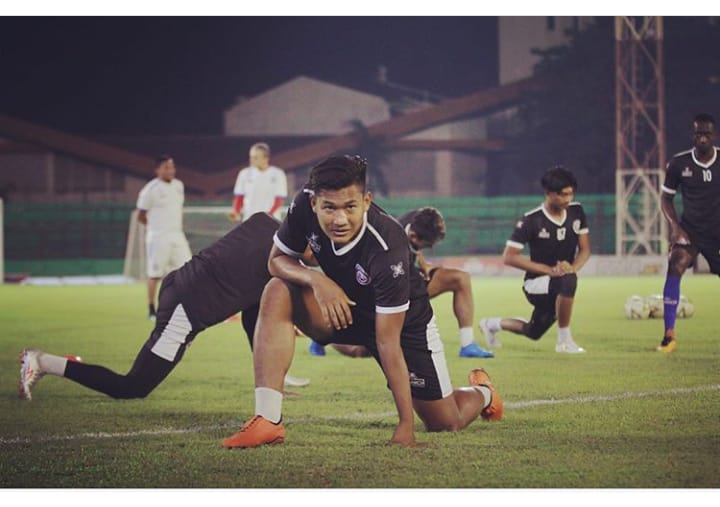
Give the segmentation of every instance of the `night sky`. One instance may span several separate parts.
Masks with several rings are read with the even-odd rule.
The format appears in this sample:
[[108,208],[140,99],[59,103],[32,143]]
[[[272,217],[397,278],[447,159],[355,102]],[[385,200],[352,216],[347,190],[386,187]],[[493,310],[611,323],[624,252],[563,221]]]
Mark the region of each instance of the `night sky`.
[[497,84],[497,17],[230,17],[4,17],[0,19],[0,59],[3,68],[0,83],[0,113],[79,134],[122,135],[222,134],[222,111],[234,103],[238,95],[253,96],[301,74],[361,89],[374,81],[380,63],[388,67],[388,79],[410,87],[424,89],[451,98]]

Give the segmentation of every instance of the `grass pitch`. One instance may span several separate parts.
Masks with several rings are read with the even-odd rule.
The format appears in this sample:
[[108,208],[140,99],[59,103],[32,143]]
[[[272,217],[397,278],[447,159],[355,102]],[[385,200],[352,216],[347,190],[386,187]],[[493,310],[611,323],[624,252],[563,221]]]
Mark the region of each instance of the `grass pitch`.
[[[310,377],[313,383],[283,404],[288,439],[282,446],[230,451],[222,449],[219,442],[253,414],[252,358],[240,322],[227,322],[200,334],[177,369],[145,400],[116,401],[64,379],[47,376],[39,382],[30,403],[16,399],[17,355],[24,346],[34,346],[52,353],[81,355],[85,361],[126,372],[152,327],[145,319],[144,286],[45,287],[0,285],[0,488],[675,488],[718,488],[720,484],[720,317],[717,300],[720,289],[718,277],[697,275],[684,278],[681,291],[695,303],[695,317],[678,321],[679,350],[670,356],[655,352],[663,327],[662,320],[628,321],[622,311],[627,295],[661,293],[663,281],[660,277],[580,278],[572,329],[576,341],[589,352],[576,356],[555,354],[555,326],[538,343],[506,332],[498,335],[503,344],[493,359],[461,359],[449,294],[433,300],[454,386],[462,386],[471,367],[485,366],[506,402],[505,419],[495,424],[479,420],[462,432],[428,434],[416,418],[417,439],[432,443],[426,450],[385,447],[396,421],[392,400],[379,367],[372,359],[347,359],[330,350],[325,358],[310,357],[307,338],[298,339],[292,374]],[[474,280],[476,319],[486,316],[529,316],[530,308],[521,294],[519,277]]]

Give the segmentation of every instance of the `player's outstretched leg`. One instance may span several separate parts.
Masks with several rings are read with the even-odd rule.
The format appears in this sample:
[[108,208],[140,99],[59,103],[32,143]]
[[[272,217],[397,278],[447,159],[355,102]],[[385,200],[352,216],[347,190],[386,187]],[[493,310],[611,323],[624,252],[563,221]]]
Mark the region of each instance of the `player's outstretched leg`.
[[480,416],[486,420],[498,421],[502,418],[504,405],[502,399],[493,385],[484,369],[480,368],[469,371],[469,386],[455,389],[451,395],[439,400],[425,400],[413,399],[413,404],[416,412],[428,431],[457,431],[463,429]]
[[432,298],[447,292],[453,292],[453,312],[458,323],[460,347],[458,356],[464,358],[494,358],[494,353],[479,346],[475,340],[473,324],[474,320],[474,307],[471,276],[465,271],[457,269],[439,267],[432,270],[430,280],[428,284],[428,296]]

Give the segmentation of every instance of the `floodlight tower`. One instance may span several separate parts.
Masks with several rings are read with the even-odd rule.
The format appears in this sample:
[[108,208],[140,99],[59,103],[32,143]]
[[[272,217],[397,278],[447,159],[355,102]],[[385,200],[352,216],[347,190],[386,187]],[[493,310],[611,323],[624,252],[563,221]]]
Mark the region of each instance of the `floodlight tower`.
[[645,17],[627,17],[619,16],[615,18],[616,84],[616,256],[661,254],[666,248],[666,224],[660,208],[661,184],[666,160],[663,47],[663,20],[661,16]]

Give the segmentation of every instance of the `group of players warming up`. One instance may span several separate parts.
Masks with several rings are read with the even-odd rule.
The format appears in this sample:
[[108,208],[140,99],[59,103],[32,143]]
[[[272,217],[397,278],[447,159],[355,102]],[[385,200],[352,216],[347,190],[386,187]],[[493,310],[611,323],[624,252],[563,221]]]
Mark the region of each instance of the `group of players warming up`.
[[[400,418],[389,443],[407,446],[415,445],[413,411],[430,431],[458,431],[476,419],[499,420],[503,415],[503,401],[483,368],[470,370],[467,387],[452,387],[435,318],[429,299],[445,290],[454,290],[454,309],[461,331],[461,348],[475,344],[471,333],[463,335],[469,311],[460,281],[455,285],[446,281],[432,289],[439,270],[429,268],[419,252],[443,238],[445,225],[437,211],[420,210],[403,218],[403,225],[376,205],[366,187],[367,163],[359,157],[341,156],[326,159],[312,169],[306,187],[295,196],[282,224],[263,212],[254,215],[162,280],[155,326],[126,376],[103,367],[29,348],[21,351],[19,396],[30,401],[34,385],[45,375],[61,376],[117,399],[145,398],[169,375],[197,334],[239,312],[253,351],[255,383],[255,414],[237,433],[222,441],[223,448],[240,448],[279,443],[286,439],[282,419],[283,383],[295,351],[296,328],[312,338],[317,347],[333,344],[350,355],[375,357],[384,374]],[[590,257],[589,229],[583,208],[572,200],[578,182],[570,171],[556,166],[542,176],[545,202],[519,219],[502,255],[505,263],[525,271],[523,292],[534,309],[530,320],[486,317],[479,322],[489,347],[500,347],[496,334],[505,329],[537,341],[558,320],[557,353],[584,353],[574,341],[569,329],[578,272]],[[671,226],[671,247],[665,286],[665,333],[658,351],[671,353],[676,347],[674,324],[681,276],[701,252],[707,258],[712,272],[720,275],[720,173],[715,140],[716,124],[711,115],[698,115],[692,123],[693,149],[675,156],[668,165],[661,207]],[[671,198],[681,189],[685,209],[678,220]],[[428,235],[413,225],[418,217],[434,225],[435,233]],[[528,244],[529,256],[520,254]],[[322,270],[307,267],[316,262]]]

